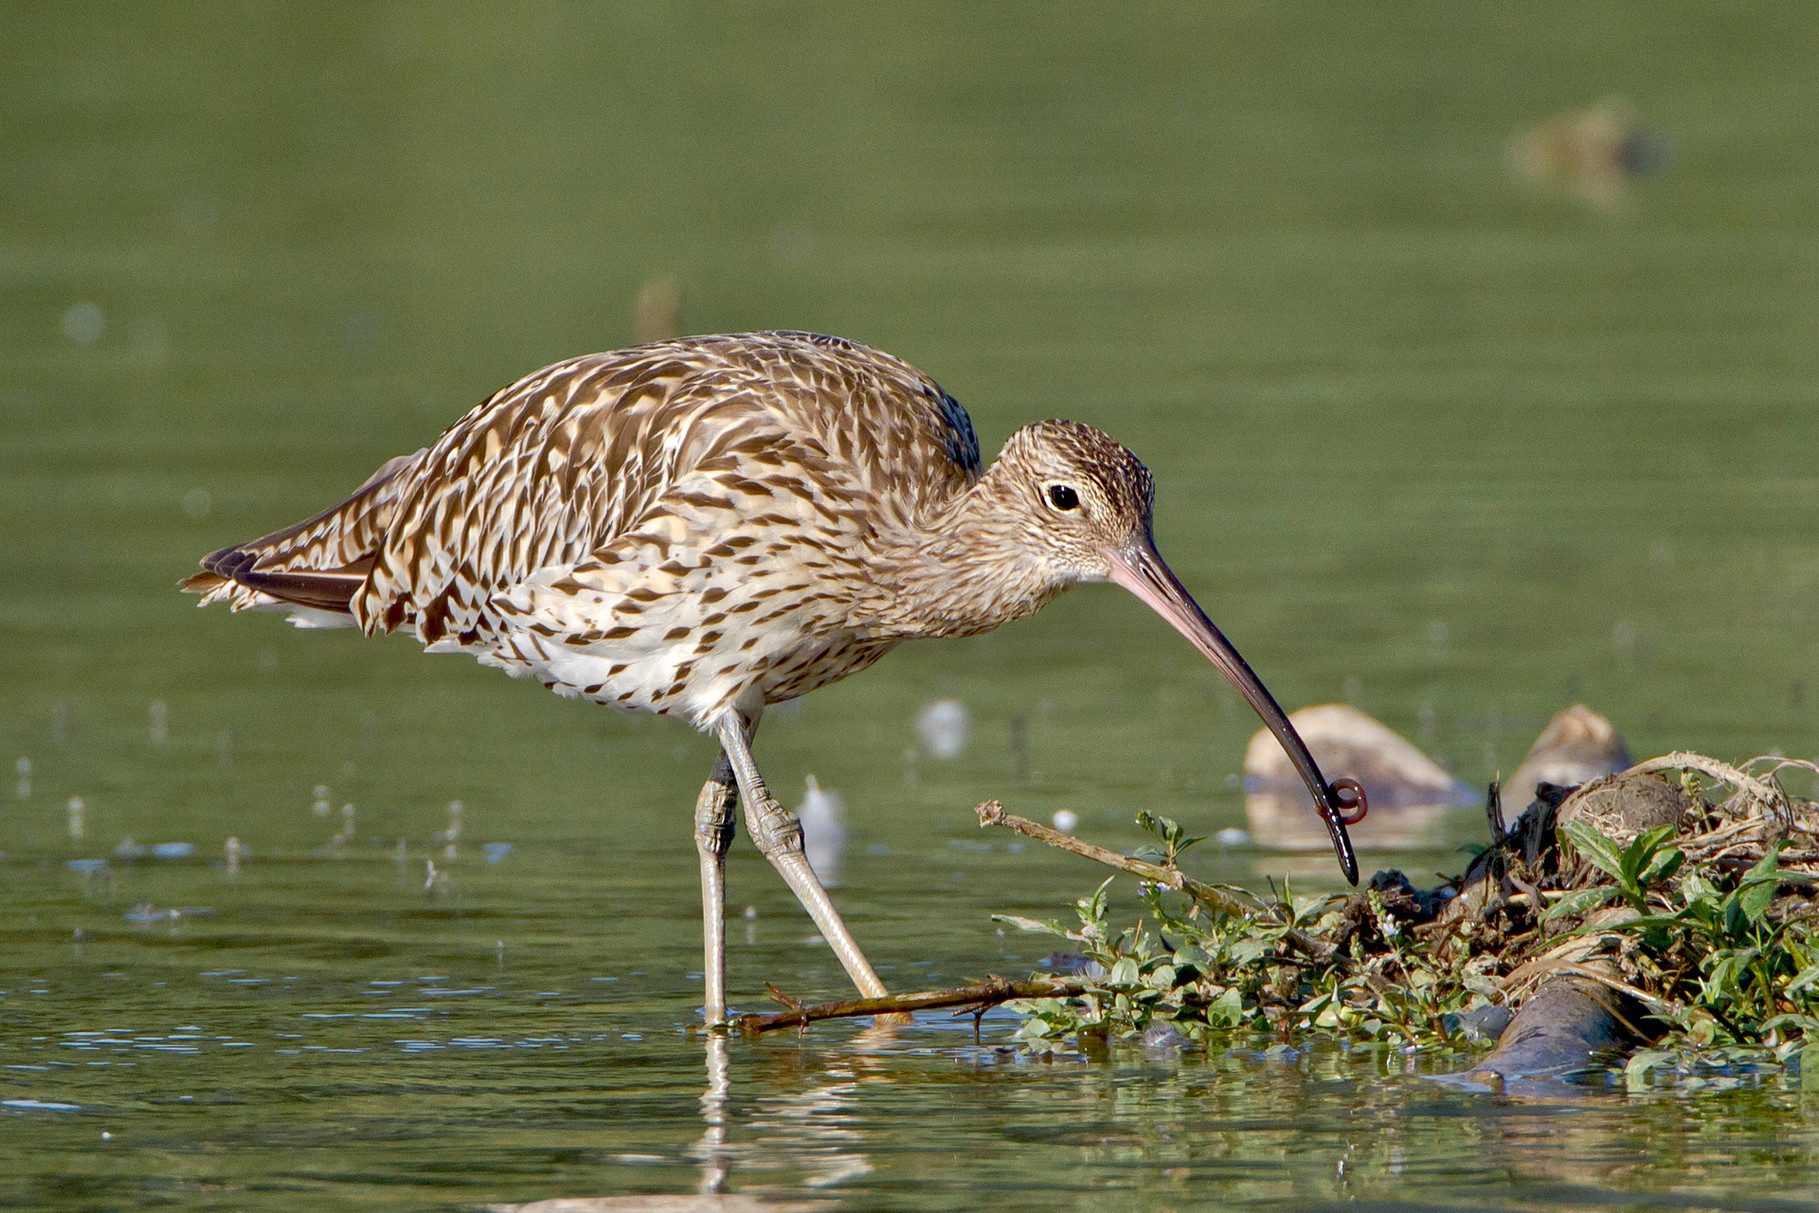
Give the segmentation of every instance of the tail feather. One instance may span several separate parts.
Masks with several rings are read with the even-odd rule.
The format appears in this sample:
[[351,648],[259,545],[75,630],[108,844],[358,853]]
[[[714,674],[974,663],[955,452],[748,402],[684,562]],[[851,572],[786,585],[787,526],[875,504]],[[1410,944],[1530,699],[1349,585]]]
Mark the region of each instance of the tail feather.
[[179,583],[186,592],[202,594],[201,606],[227,599],[234,610],[255,609],[292,610],[294,621],[322,627],[324,613],[341,616],[342,624],[353,624],[350,605],[371,570],[410,469],[425,452],[421,451],[386,462],[344,502],[297,524],[252,541],[223,548],[202,558],[202,571]]
[[241,572],[235,580],[239,584],[282,601],[329,611],[348,613],[352,598],[364,581],[374,562],[374,557],[369,555],[349,565],[335,570],[268,572],[251,569]]

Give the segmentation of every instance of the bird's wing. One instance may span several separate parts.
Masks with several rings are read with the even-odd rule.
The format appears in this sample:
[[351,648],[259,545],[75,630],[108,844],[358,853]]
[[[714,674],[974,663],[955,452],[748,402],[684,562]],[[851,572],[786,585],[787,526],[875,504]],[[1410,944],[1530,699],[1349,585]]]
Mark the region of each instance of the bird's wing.
[[715,405],[724,394],[718,360],[684,341],[584,357],[550,366],[502,390],[445,432],[416,468],[352,611],[368,632],[413,624],[424,643],[471,631],[491,596],[545,568],[572,564],[638,522],[690,461],[715,440]]
[[769,378],[780,384],[776,406],[794,432],[809,434],[867,492],[880,525],[913,524],[928,511],[945,504],[976,482],[984,470],[978,441],[967,411],[930,378],[898,358],[840,338],[804,333],[778,333],[771,347],[763,350]]
[[928,378],[893,357],[835,338],[780,332],[684,339],[558,362],[506,387],[470,411],[424,451],[390,462],[347,502],[298,526],[213,554],[186,587],[245,606],[293,604],[347,614],[369,633],[411,625],[425,643],[470,637],[494,596],[540,573],[573,566],[650,523],[667,496],[690,493],[703,474],[727,490],[792,493],[844,513],[867,508],[886,524],[916,515],[970,485],[980,473],[977,441],[965,411]]
[[387,463],[347,500],[302,523],[211,554],[183,588],[204,594],[204,604],[226,598],[238,609],[304,607],[307,622],[328,611],[371,632],[422,620],[436,638],[445,633],[448,612],[468,613],[495,588],[546,564],[572,561],[634,518],[662,484],[667,441],[682,431],[666,432],[667,406],[679,383],[703,373],[702,357],[683,342],[578,358],[549,366],[499,391],[458,420],[429,448]]
[[[706,475],[720,488],[768,497],[774,489],[816,499],[825,487],[858,485],[869,498],[909,511],[962,490],[978,477],[977,443],[964,411],[923,375],[893,358],[838,339],[794,333],[755,333],[687,339],[558,363],[503,390],[450,429],[416,466],[352,613],[370,631],[412,623],[425,644],[474,631],[493,596],[540,573],[575,565],[633,531],[679,527],[669,508]],[[844,514],[858,508],[844,491],[829,507]]]

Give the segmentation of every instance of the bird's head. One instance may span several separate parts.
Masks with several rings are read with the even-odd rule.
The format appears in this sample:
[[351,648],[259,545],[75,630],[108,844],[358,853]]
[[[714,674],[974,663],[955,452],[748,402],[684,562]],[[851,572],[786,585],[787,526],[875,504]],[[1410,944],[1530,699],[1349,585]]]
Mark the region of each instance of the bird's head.
[[1010,438],[993,469],[1002,521],[1015,527],[1024,551],[1044,563],[1050,576],[1062,585],[1112,579],[1113,554],[1148,543],[1154,487],[1150,472],[1132,452],[1099,430],[1067,420],[1046,420],[1023,427]]
[[1047,420],[1024,427],[1012,436],[989,474],[1002,528],[1010,528],[1023,555],[1041,562],[1055,586],[1106,580],[1125,588],[1168,621],[1233,682],[1280,741],[1312,793],[1348,879],[1357,883],[1356,861],[1345,826],[1363,818],[1362,792],[1353,781],[1341,780],[1338,790],[1324,779],[1307,748],[1267,689],[1180,583],[1156,551],[1150,532],[1155,483],[1146,467],[1132,452],[1099,430],[1069,421]]

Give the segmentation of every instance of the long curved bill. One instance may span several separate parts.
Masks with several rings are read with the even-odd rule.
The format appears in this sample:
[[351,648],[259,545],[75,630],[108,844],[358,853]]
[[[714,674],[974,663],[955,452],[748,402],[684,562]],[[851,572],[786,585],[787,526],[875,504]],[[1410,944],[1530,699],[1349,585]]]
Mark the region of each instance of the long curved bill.
[[1316,808],[1327,825],[1341,868],[1350,883],[1358,883],[1357,861],[1346,827],[1346,806],[1320,772],[1310,752],[1276,701],[1238,652],[1211,621],[1177,579],[1146,538],[1123,549],[1106,549],[1112,582],[1128,590],[1163,617],[1228,677],[1275,735],[1312,793]]

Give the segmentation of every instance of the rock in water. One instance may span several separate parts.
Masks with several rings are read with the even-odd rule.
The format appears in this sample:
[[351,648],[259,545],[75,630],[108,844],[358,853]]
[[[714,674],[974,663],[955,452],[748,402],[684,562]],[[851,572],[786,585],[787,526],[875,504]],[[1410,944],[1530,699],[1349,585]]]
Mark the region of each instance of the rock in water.
[[1503,785],[1503,800],[1506,816],[1513,818],[1535,798],[1537,784],[1544,782],[1565,786],[1580,785],[1626,769],[1633,764],[1626,745],[1609,720],[1583,704],[1575,704],[1551,719],[1513,775]]
[[[1290,720],[1323,770],[1341,770],[1364,785],[1370,810],[1364,822],[1350,828],[1357,848],[1377,850],[1413,849],[1432,844],[1434,829],[1453,806],[1473,802],[1475,794],[1417,747],[1380,722],[1347,704],[1328,704],[1305,708],[1290,715]],[[1286,753],[1266,729],[1251,738],[1244,760],[1247,817],[1254,837],[1282,850],[1321,850],[1329,844],[1321,821],[1307,812],[1307,793]]]
[[1576,197],[1605,213],[1617,214],[1627,209],[1631,183],[1661,173],[1669,158],[1668,142],[1662,132],[1639,125],[1632,105],[1620,98],[1608,98],[1596,104],[1558,114],[1512,137],[1505,152],[1510,173],[1534,189]]

